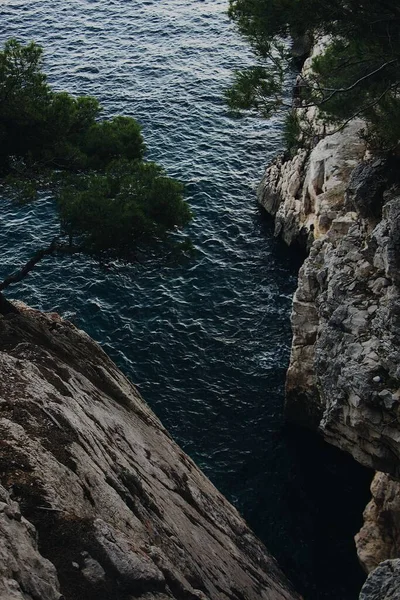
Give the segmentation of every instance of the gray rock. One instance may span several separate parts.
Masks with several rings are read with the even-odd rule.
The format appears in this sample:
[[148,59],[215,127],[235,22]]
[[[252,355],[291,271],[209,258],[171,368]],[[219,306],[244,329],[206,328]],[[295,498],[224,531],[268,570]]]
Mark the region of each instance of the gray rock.
[[398,288],[400,285],[400,203],[393,201],[385,203],[384,212],[384,216],[390,225],[387,246],[387,266],[386,273],[393,281]]
[[[315,246],[299,272],[298,288],[294,296],[292,318],[293,342],[286,386],[286,413],[289,419],[320,430],[327,441],[349,452],[366,466],[400,477],[400,434],[396,413],[399,400],[400,328],[400,292],[395,280],[395,249],[390,256],[388,249],[394,227],[392,222],[400,208],[400,196],[391,197],[387,195],[381,219],[373,229],[363,219],[356,221],[332,235],[333,225],[328,235]],[[376,265],[377,254],[382,262],[382,272]],[[360,251],[367,259],[359,261]],[[318,277],[322,270],[324,278]]]
[[156,566],[152,560],[147,556],[143,550],[138,549],[134,551],[132,546],[132,542],[125,538],[110,525],[99,519],[94,522],[94,534],[96,540],[104,552],[104,562],[108,564],[112,570],[116,572],[118,578],[128,590],[135,591],[138,587],[142,590],[153,589],[163,589],[165,586],[165,579],[162,573]]
[[61,596],[56,571],[53,565],[39,553],[36,541],[36,535],[32,535],[32,526],[22,518],[14,518],[15,514],[20,514],[19,510],[11,500],[5,489],[0,484],[0,497],[7,499],[7,505],[11,511],[11,518],[4,513],[0,513],[0,598],[6,600],[25,600],[29,598],[39,598],[43,600],[60,600]]
[[11,502],[5,506],[4,509],[4,514],[8,516],[10,519],[14,519],[18,521],[21,521],[21,517],[22,517],[20,509],[18,503],[14,502]]
[[356,210],[363,218],[378,218],[381,214],[384,196],[384,192],[388,185],[388,176],[386,163],[382,160],[377,159],[367,162],[361,162],[353,171],[347,187],[346,196],[346,210]]
[[392,408],[396,401],[391,391],[387,389],[385,389],[378,393],[379,398],[381,399],[384,404],[385,408],[390,409]]
[[399,600],[400,596],[400,559],[395,559],[393,560],[387,560],[381,563],[369,576],[361,591],[359,600]]
[[86,580],[91,584],[96,585],[103,583],[105,580],[106,573],[102,566],[95,560],[89,555],[84,558],[84,563],[83,567],[81,571]]
[[311,38],[309,34],[303,34],[305,35],[295,37],[292,42],[290,50],[291,55],[295,58],[303,58],[309,54],[312,48],[312,42]]
[[[298,600],[298,596],[261,543],[251,532],[238,513],[175,443],[132,385],[99,347],[84,333],[54,314],[46,315],[18,304],[21,313],[0,321],[0,401],[2,408],[0,422],[0,460],[10,468],[0,473],[0,498],[5,506],[0,514],[0,598],[11,598],[10,580],[18,595],[18,585],[24,599],[59,600],[62,591],[67,598],[83,586],[94,596],[100,586],[111,597],[139,597],[143,599],[182,598],[228,600],[234,596],[254,600]],[[28,506],[32,522],[15,520],[19,512],[4,489],[19,483],[20,507]],[[59,590],[57,571],[62,572],[64,589]],[[35,543],[38,536],[41,540],[41,556]]]

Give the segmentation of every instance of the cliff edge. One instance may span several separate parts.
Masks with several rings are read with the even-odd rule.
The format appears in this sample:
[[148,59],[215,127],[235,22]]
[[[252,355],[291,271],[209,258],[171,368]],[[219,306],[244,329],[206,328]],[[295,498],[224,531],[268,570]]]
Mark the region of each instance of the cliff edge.
[[[258,191],[259,202],[275,219],[275,232],[289,245],[300,245],[307,249],[308,255],[300,271],[291,316],[293,335],[290,362],[286,383],[286,416],[293,422],[319,431],[328,442],[350,453],[360,463],[377,471],[372,487],[373,497],[364,514],[365,525],[356,538],[359,559],[367,572],[373,571],[381,561],[400,557],[400,420],[400,181],[398,164],[369,156],[360,134],[364,124],[358,118],[339,131],[323,129],[317,111],[306,111],[300,107],[297,111],[300,122],[306,120],[316,134],[303,143],[292,157],[278,157],[267,169]],[[305,65],[306,70],[311,68],[312,56]],[[387,575],[392,569],[381,570]]]
[[204,600],[296,600],[297,596],[261,543],[248,528],[237,512],[174,442],[131,384],[92,339],[56,314],[44,314],[19,305],[20,313],[0,317],[0,598],[10,600],[106,600],[151,599]]

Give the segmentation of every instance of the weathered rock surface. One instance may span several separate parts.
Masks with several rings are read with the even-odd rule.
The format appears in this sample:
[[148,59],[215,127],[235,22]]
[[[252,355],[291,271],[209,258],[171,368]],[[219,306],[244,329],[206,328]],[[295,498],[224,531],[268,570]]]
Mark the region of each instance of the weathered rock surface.
[[395,560],[387,560],[381,564],[378,568],[371,573],[368,578],[362,589],[359,600],[398,600],[400,596],[400,559]]
[[[400,556],[400,482],[386,474],[378,472],[375,476],[371,486],[372,499],[364,511],[364,525],[355,538],[359,560],[367,572],[371,572],[383,561],[389,558],[396,558]],[[400,593],[400,580],[399,582],[399,595]]]
[[[314,232],[316,238],[300,271],[298,287],[293,300],[292,317],[293,340],[286,384],[286,414],[291,421],[320,431],[328,442],[350,453],[362,464],[379,471],[372,485],[373,498],[364,513],[364,526],[356,538],[357,551],[361,563],[368,573],[382,561],[400,557],[400,337],[400,190],[392,185],[393,179],[378,160],[359,164],[351,174],[342,172],[336,208],[324,234],[316,225]],[[303,234],[297,225],[292,231],[293,236]],[[309,222],[321,217],[312,212]],[[311,176],[306,173],[303,181],[311,181]],[[387,597],[366,595],[364,599]],[[310,159],[304,168],[310,169]],[[298,222],[303,223],[301,213]]]
[[66,600],[128,600],[139,597],[148,600],[184,599],[199,600],[294,600],[297,596],[275,563],[235,510],[173,441],[135,389],[95,343],[84,333],[55,315],[46,315],[21,307],[21,314],[0,318],[0,519],[0,598],[22,600]]
[[[281,236],[288,245],[298,243],[309,248],[314,240],[324,235],[343,209],[344,203],[344,193],[351,173],[365,155],[365,144],[358,134],[365,124],[359,119],[354,119],[343,130],[335,131],[334,126],[328,125],[321,119],[318,109],[314,106],[303,107],[301,99],[295,96],[293,103],[300,128],[298,149],[293,156],[278,156],[267,168],[257,193],[259,203],[271,215],[275,217],[275,235]],[[297,79],[294,90],[299,91],[312,71],[312,65],[314,58],[321,54],[330,40],[325,36],[315,43],[311,54],[304,64],[301,75]]]
[[[308,248],[309,254],[299,273],[298,287],[293,300],[292,319],[293,339],[286,385],[286,415],[294,422],[320,431],[328,442],[352,454],[357,461],[378,471],[372,486],[373,498],[364,513],[365,525],[355,540],[360,560],[366,570],[371,572],[382,560],[400,557],[400,240],[400,181],[398,164],[368,157],[359,135],[364,123],[355,119],[342,131],[328,135],[316,109],[303,109],[300,102],[297,114],[303,128],[314,134],[300,140],[300,148],[292,158],[277,158],[267,169],[258,191],[259,201],[275,219],[275,232],[289,244],[299,243]],[[306,77],[312,62],[312,56],[305,66],[302,77]],[[314,55],[322,49],[316,47]]]
[[268,213],[275,217],[275,234],[280,235],[289,246],[297,242],[308,245],[326,233],[343,208],[345,189],[351,172],[365,154],[365,145],[357,135],[363,125],[362,120],[354,120],[344,129],[319,141],[313,149],[301,148],[290,160],[280,156],[268,167],[258,189],[258,200]]
[[[293,176],[302,181],[301,194],[295,203],[286,196],[277,200],[276,217],[282,214],[287,224],[286,233],[282,230],[283,237],[290,244],[298,237],[309,236],[314,227],[309,255],[299,273],[298,287],[293,300],[292,317],[293,340],[286,384],[286,415],[294,422],[320,431],[328,442],[350,453],[362,464],[378,471],[372,486],[373,498],[364,513],[364,526],[356,538],[359,560],[368,573],[383,560],[400,557],[400,241],[400,193],[394,182],[397,176],[380,161],[361,162],[352,172],[350,163],[343,162],[337,184],[332,187],[335,193],[335,206],[327,204],[325,214],[319,197],[310,202],[312,188],[306,182],[316,181],[317,168],[311,154],[301,167],[295,166]],[[335,157],[331,155],[330,173],[335,173]],[[286,180],[290,179],[290,167],[286,165]],[[344,149],[338,145],[337,160]],[[293,209],[292,214],[286,210],[290,205]],[[322,186],[322,198],[327,194]],[[322,216],[325,229],[321,227]]]
[[372,484],[373,499],[364,512],[365,525],[355,539],[360,562],[368,572],[385,559],[400,557],[400,483],[392,478],[400,478],[400,382],[400,342],[399,251],[400,197],[395,189],[385,194],[382,218],[362,218],[359,214],[343,212],[333,223],[327,235],[315,242],[299,274],[299,284],[294,299],[292,316],[293,342],[286,388],[286,412],[291,420],[319,430],[327,441],[352,454],[360,463],[391,475],[379,473]]
[[18,504],[10,499],[10,496],[2,486],[0,486],[0,598],[6,600],[24,600],[40,598],[52,600],[59,600],[61,596],[55,567],[51,562],[43,558],[38,550],[36,531],[32,524],[22,517]]
[[367,219],[376,218],[380,218],[384,199],[385,190],[389,188],[393,178],[390,162],[382,159],[374,159],[376,160],[363,161],[358,164],[351,173],[351,177],[346,188],[346,210],[355,211],[363,218]]
[[346,213],[334,220],[328,233],[324,238],[315,242],[299,274],[299,284],[294,298],[292,319],[293,331],[293,345],[287,380],[287,414],[292,419],[320,430],[328,441],[349,452],[362,464],[400,477],[400,433],[398,423],[400,404],[400,303],[397,268],[398,229],[400,225],[400,196],[394,192],[383,208],[383,217],[375,226],[371,221],[359,218],[356,213]]

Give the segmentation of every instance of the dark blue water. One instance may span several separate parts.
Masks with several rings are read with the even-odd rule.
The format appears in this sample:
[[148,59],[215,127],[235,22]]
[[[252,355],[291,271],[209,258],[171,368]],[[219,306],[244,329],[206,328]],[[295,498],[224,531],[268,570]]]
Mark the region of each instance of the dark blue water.
[[[102,270],[91,259],[50,258],[13,293],[46,310],[54,310],[72,319],[101,342],[140,389],[171,432],[221,487],[224,478],[236,475],[256,443],[262,444],[280,401],[283,374],[287,364],[290,339],[288,316],[295,284],[295,270],[287,256],[279,255],[276,242],[267,234],[254,202],[254,189],[267,162],[281,145],[280,120],[230,119],[223,102],[223,89],[228,85],[234,67],[251,60],[245,44],[237,37],[225,14],[225,1],[115,1],[31,2],[9,1],[2,9],[4,38],[13,34],[24,41],[34,39],[45,47],[45,69],[55,87],[76,93],[97,95],[106,114],[133,114],[142,124],[149,150],[148,156],[164,165],[170,174],[186,182],[188,199],[196,215],[188,232],[197,247],[196,257],[182,265],[152,263]],[[34,249],[53,237],[51,230],[58,227],[52,218],[51,203],[43,201],[41,205],[19,210],[2,206],[1,275],[8,273],[18,261],[27,260]]]
[[[226,18],[226,0],[30,0],[2,0],[0,42],[13,35],[22,41],[35,40],[45,47],[45,69],[53,86],[73,93],[97,95],[106,115],[122,114],[134,116],[141,123],[149,150],[148,157],[162,164],[170,175],[184,181],[195,218],[188,231],[198,251],[195,257],[182,263],[155,260],[133,265],[114,265],[104,270],[90,258],[49,258],[11,293],[31,305],[68,317],[97,340],[135,383],[172,435],[236,505],[302,588],[312,591],[315,567],[313,563],[315,521],[298,460],[298,447],[308,445],[282,432],[283,385],[290,344],[289,314],[298,265],[289,252],[273,239],[270,225],[258,213],[253,192],[267,162],[281,147],[281,119],[233,119],[227,114],[222,95],[231,78],[233,69],[250,64],[252,55]],[[1,200],[0,243],[0,278],[27,260],[35,249],[48,243],[57,229],[51,198],[44,198],[33,206],[16,208],[4,196]],[[309,598],[334,598],[328,585]],[[345,587],[341,597],[350,599]]]

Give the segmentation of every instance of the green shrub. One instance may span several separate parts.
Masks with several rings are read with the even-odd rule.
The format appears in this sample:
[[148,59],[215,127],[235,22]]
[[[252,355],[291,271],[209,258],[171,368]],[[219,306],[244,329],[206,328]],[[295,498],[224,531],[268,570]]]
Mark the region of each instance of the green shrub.
[[295,111],[291,111],[286,114],[284,124],[284,139],[285,145],[288,150],[291,154],[295,153],[299,146],[301,134],[301,129],[298,116]]

